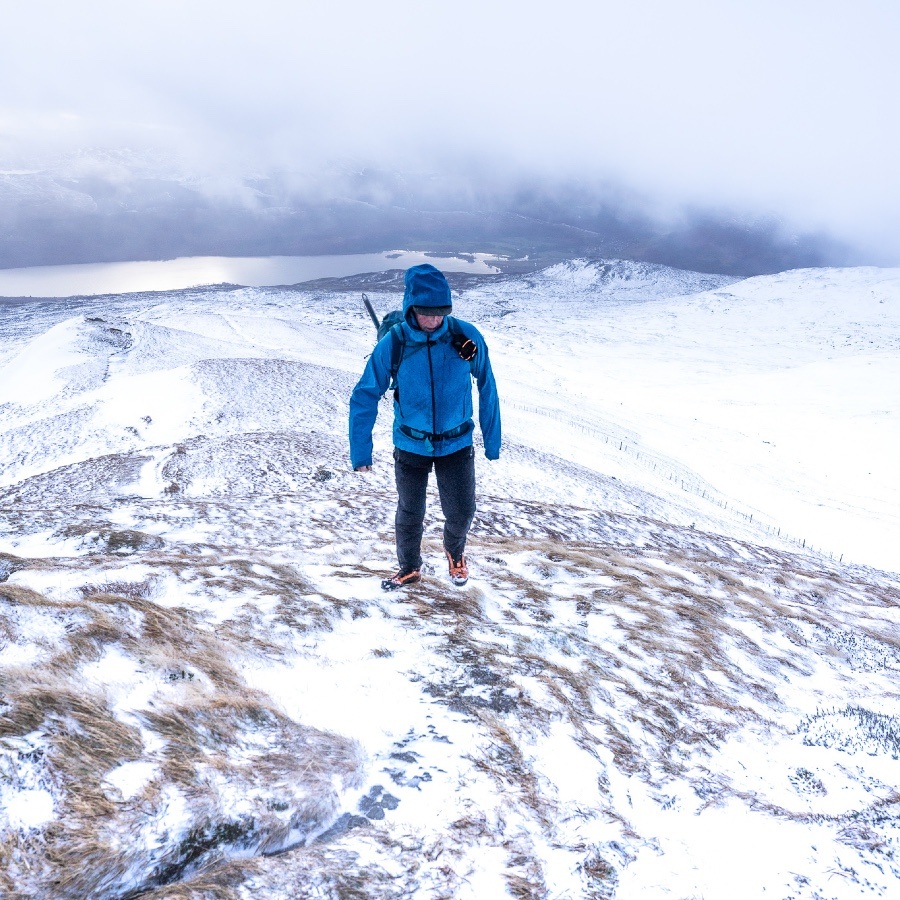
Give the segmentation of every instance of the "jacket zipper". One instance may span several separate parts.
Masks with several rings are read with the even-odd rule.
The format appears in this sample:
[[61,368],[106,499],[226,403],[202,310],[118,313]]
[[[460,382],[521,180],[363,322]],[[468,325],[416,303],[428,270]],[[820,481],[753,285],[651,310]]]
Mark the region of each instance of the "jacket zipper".
[[431,387],[432,415],[432,435],[436,434],[436,404],[434,378],[431,349],[433,343],[429,337],[426,341],[426,345],[428,356],[430,381]]

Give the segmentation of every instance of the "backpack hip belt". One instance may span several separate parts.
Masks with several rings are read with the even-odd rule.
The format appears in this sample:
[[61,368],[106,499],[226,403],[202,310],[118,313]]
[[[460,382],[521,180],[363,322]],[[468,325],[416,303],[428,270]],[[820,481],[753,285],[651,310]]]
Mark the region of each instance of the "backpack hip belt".
[[451,439],[467,434],[473,427],[471,420],[467,422],[439,434],[435,434],[417,430],[410,427],[404,424],[399,424],[399,430],[406,436],[416,440],[428,441],[432,443]]

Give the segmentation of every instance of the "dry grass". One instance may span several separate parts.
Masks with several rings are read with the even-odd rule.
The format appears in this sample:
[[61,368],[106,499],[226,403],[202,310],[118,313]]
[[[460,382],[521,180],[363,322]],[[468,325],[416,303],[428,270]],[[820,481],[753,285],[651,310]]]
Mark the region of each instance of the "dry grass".
[[[56,801],[56,819],[38,833],[6,831],[0,844],[0,866],[12,895],[57,899],[121,897],[126,883],[149,886],[182,878],[195,868],[220,859],[229,846],[254,848],[260,854],[301,839],[329,822],[338,808],[337,782],[350,786],[358,779],[361,765],[360,749],[350,740],[307,728],[289,719],[264,696],[247,688],[238,668],[247,646],[207,627],[203,617],[188,609],[160,607],[153,602],[154,583],[104,582],[83,584],[75,597],[49,597],[19,586],[3,585],[8,612],[0,612],[0,628],[8,640],[18,639],[16,620],[24,611],[68,623],[61,635],[46,644],[42,665],[7,669],[0,711],[0,741],[41,734],[40,777]],[[100,661],[111,650],[133,661],[136,675],[156,684],[150,703],[127,720],[120,719],[104,686],[82,676],[84,666]],[[159,772],[138,795],[126,802],[106,779],[119,765],[140,760],[154,760]],[[189,896],[213,895],[228,882],[218,870],[196,881]],[[172,789],[185,798],[185,816],[165,825]],[[236,817],[228,811],[231,795],[243,797],[244,812]],[[163,748],[147,753],[148,735]],[[125,846],[122,835],[145,835]]]
[[[115,896],[125,882],[143,884],[152,899],[267,896],[338,897],[455,896],[481,846],[504,847],[508,889],[513,896],[545,896],[546,887],[536,848],[500,837],[496,823],[478,811],[415,836],[390,829],[390,818],[313,847],[254,862],[227,862],[229,852],[272,853],[337,812],[333,777],[352,783],[362,769],[358,748],[345,739],[301,727],[243,681],[242,666],[248,659],[288,658],[294,639],[332,631],[349,619],[392,615],[400,636],[428,639],[428,667],[421,680],[424,695],[461,715],[472,732],[472,771],[495,791],[498,815],[525,816],[552,846],[565,840],[560,824],[572,810],[562,810],[533,751],[551,732],[567,734],[596,769],[597,796],[576,815],[619,823],[624,840],[637,840],[625,810],[613,808],[607,765],[654,784],[686,776],[747,722],[763,726],[781,710],[783,687],[806,672],[797,658],[814,651],[837,666],[851,653],[897,653],[900,641],[878,623],[878,611],[898,601],[890,586],[774,551],[739,548],[692,534],[697,546],[679,546],[671,529],[649,550],[571,539],[562,520],[536,538],[475,536],[470,551],[477,572],[469,589],[451,590],[439,576],[383,604],[331,597],[290,566],[223,545],[173,546],[140,558],[152,575],[140,582],[118,580],[113,556],[66,563],[66,571],[86,570],[81,591],[52,597],[9,584],[0,585],[0,640],[19,640],[16,607],[65,622],[65,640],[42,644],[41,679],[27,666],[16,673],[18,694],[5,694],[0,738],[42,731],[49,742],[43,776],[63,800],[61,817],[38,836],[4,836],[0,851],[0,890],[28,882],[42,897]],[[85,682],[82,672],[114,649],[154,683],[153,700],[124,722],[115,716],[104,686]],[[573,845],[587,898],[613,898],[620,859],[596,847]],[[168,833],[163,852],[121,845],[122,833],[163,834],[168,788],[176,790],[192,812],[183,826]],[[112,790],[105,776],[123,761],[153,759],[159,773],[127,803]],[[876,851],[885,834],[875,820],[834,822],[848,845]],[[343,498],[333,506],[363,537],[372,534],[378,518]],[[251,534],[255,511],[191,501],[193,513],[219,523],[244,514]],[[165,583],[211,600],[196,609],[157,603]],[[752,802],[712,772],[706,772],[709,804],[730,796]],[[345,584],[372,577],[370,569],[343,561],[334,572]],[[391,644],[370,649],[371,665],[391,666]],[[236,815],[228,804],[235,793],[251,798],[251,813]],[[237,598],[227,616],[212,622],[218,598]],[[862,650],[840,637],[851,631],[867,638]],[[90,877],[75,862],[79,858],[91,860]],[[162,742],[160,749],[147,750],[149,735]]]
[[238,889],[253,870],[253,861],[221,862],[206,871],[201,871],[183,882],[141,892],[139,896],[141,900],[240,900],[241,894]]
[[[0,720],[0,740],[40,731],[47,750],[41,753],[40,763],[46,784],[58,798],[58,818],[39,838],[12,831],[0,851],[1,868],[30,872],[41,886],[32,896],[84,896],[83,872],[92,872],[99,885],[119,868],[106,847],[96,838],[99,827],[117,816],[117,806],[102,784],[105,777],[116,765],[141,758],[142,744],[138,730],[117,720],[100,697],[93,696],[86,686],[61,679],[39,678],[33,673],[20,671],[12,678],[13,689],[5,694],[4,710]],[[69,890],[73,882],[78,889]]]

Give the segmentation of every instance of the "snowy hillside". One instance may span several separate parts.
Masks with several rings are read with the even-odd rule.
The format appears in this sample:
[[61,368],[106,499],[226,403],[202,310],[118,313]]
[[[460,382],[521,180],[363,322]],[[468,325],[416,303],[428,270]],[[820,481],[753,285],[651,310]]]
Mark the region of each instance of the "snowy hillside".
[[[900,270],[803,270],[742,281],[631,263],[574,261],[529,276],[474,284],[454,303],[488,338],[502,403],[505,447],[497,463],[478,455],[479,509],[470,542],[471,584],[453,589],[443,574],[436,496],[425,527],[429,573],[420,587],[384,596],[378,578],[393,566],[390,407],[385,400],[376,429],[375,470],[368,476],[348,471],[346,402],[374,338],[354,288],[214,290],[9,304],[0,311],[0,895],[16,898],[579,897],[604,898],[852,898],[900,891],[900,483]],[[368,287],[383,312],[400,296]]]

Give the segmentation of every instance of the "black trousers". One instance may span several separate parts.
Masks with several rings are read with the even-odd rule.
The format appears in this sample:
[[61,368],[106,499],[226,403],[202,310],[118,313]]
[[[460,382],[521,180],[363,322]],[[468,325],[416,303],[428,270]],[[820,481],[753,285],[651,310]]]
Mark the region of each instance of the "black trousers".
[[394,453],[398,503],[395,521],[397,553],[400,570],[416,569],[422,566],[421,547],[426,506],[426,491],[430,470],[434,468],[442,511],[445,519],[443,534],[444,547],[457,561],[461,558],[465,548],[467,535],[475,514],[475,491],[474,448],[470,446],[443,457],[428,457],[395,448]]

